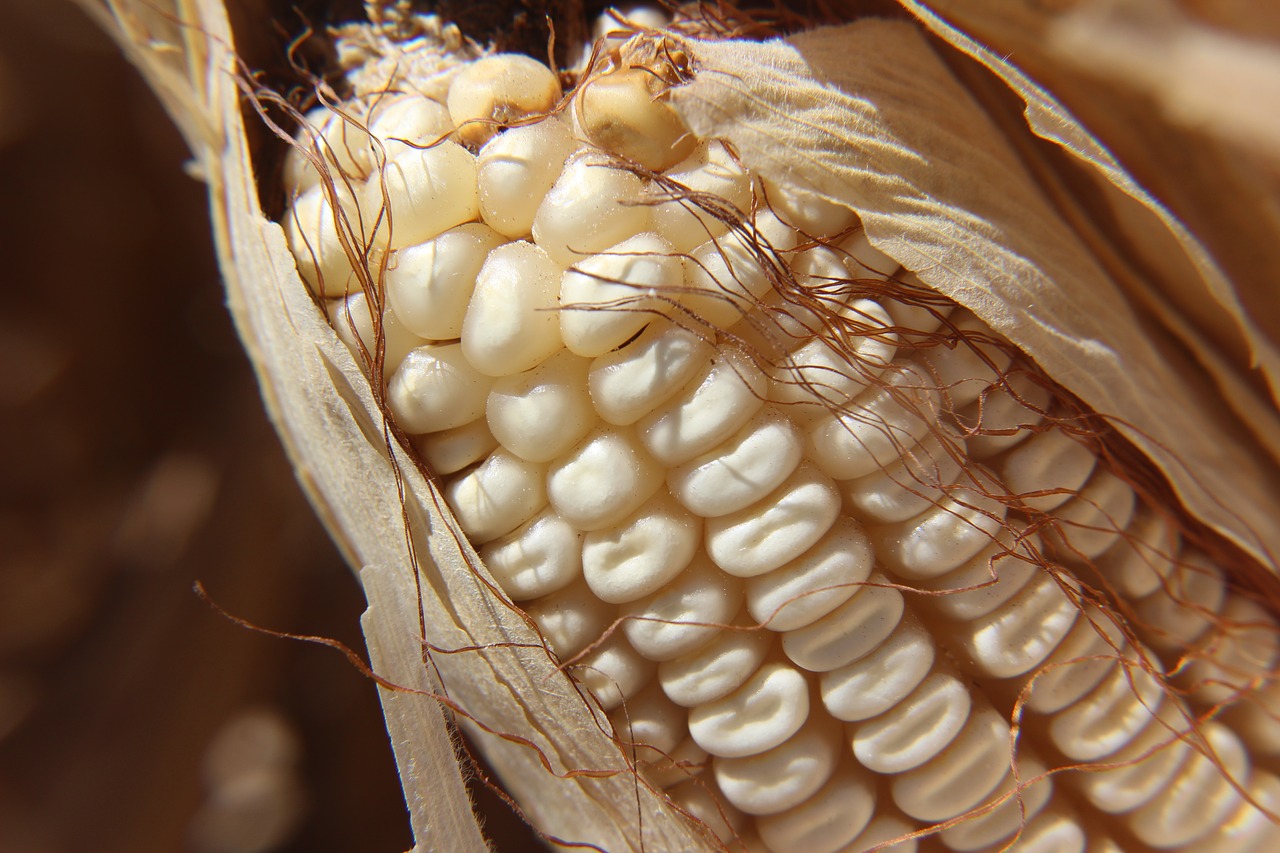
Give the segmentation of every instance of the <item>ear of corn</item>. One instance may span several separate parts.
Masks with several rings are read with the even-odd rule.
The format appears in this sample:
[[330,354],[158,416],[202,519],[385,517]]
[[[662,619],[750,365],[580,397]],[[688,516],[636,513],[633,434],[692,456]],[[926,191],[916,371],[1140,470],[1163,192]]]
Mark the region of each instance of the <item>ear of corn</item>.
[[[612,45],[613,61],[588,78],[564,116],[547,116],[549,86],[515,87],[540,75],[524,60],[495,55],[454,76],[444,101],[464,148],[424,120],[412,132],[388,127],[371,160],[347,163],[351,196],[300,177],[285,225],[302,277],[329,305],[339,337],[386,382],[386,406],[442,480],[434,493],[373,416],[381,399],[350,370],[294,281],[245,293],[289,322],[246,313],[247,336],[308,366],[315,388],[265,384],[319,507],[361,566],[373,606],[366,629],[397,682],[437,690],[388,652],[387,624],[413,623],[386,518],[403,522],[416,544],[424,587],[412,590],[434,646],[483,650],[432,656],[444,685],[481,724],[528,742],[481,737],[520,800],[547,831],[611,849],[695,849],[709,842],[669,808],[693,814],[728,846],[857,851],[925,829],[949,850],[1018,849],[1267,849],[1280,787],[1270,767],[1280,746],[1269,684],[1280,654],[1274,617],[1230,586],[1222,568],[1179,539],[1172,519],[1098,458],[1098,444],[1063,432],[1063,411],[1003,335],[950,301],[913,288],[920,280],[871,245],[896,248],[877,216],[807,191],[750,143],[730,148],[683,131],[663,94],[689,44],[650,34]],[[592,697],[584,703],[545,653],[527,646],[530,628],[487,587],[491,580],[520,607]],[[362,429],[361,470],[396,474],[405,496],[362,482],[331,444]],[[421,844],[459,816],[412,797]],[[353,237],[387,273],[372,290],[350,263]],[[348,149],[346,124],[325,125],[315,154]],[[904,31],[891,24],[859,34],[884,46]],[[247,173],[225,193],[253,210]],[[448,836],[461,849],[482,843],[456,824]],[[332,208],[354,223],[345,245]],[[388,717],[408,722],[391,695]],[[359,500],[329,503],[347,487]],[[294,431],[304,417],[323,426]]]

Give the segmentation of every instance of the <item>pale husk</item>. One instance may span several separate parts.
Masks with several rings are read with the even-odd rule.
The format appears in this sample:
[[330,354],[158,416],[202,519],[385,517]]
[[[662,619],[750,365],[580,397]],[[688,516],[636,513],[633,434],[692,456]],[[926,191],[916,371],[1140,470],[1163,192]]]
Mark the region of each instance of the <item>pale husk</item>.
[[[1209,341],[1184,322],[1177,307],[1162,297],[1169,279],[1145,280],[1133,269],[1117,269],[1078,233],[1028,172],[1017,149],[955,77],[915,26],[902,21],[868,20],[766,43],[692,43],[696,79],[670,92],[673,104],[697,134],[730,140],[748,167],[782,175],[820,197],[847,204],[860,214],[873,244],[918,274],[927,284],[965,306],[1032,356],[1054,379],[1112,421],[1165,472],[1180,499],[1193,514],[1274,570],[1280,549],[1276,457],[1256,436],[1280,436],[1274,409]],[[1174,273],[1222,301],[1242,324],[1244,316],[1226,278],[1191,235],[1137,186],[1067,111],[1011,68],[952,30],[947,35],[998,72],[1024,97],[1035,131],[1064,146],[1125,195],[1131,226],[1153,244],[1163,239],[1186,253]],[[1177,350],[1179,338],[1200,358],[1199,366]]]
[[[419,850],[487,850],[466,792],[447,713],[427,694],[442,690],[493,730],[521,736],[537,748],[478,732],[477,741],[538,828],[607,850],[702,850],[715,846],[629,772],[622,752],[529,627],[499,594],[430,483],[388,434],[367,378],[326,323],[299,278],[279,227],[260,210],[241,113],[232,37],[221,0],[81,0],[114,32],[181,126],[210,190],[212,216],[232,314],[258,373],[266,405],[315,508],[363,581],[370,604],[363,623],[375,671],[413,692],[381,690]],[[797,182],[858,209],[874,242],[1023,347],[1057,380],[1099,410],[1118,418],[1127,435],[1156,459],[1192,512],[1271,566],[1278,546],[1274,460],[1230,413],[1251,410],[1259,423],[1275,413],[1256,400],[1255,382],[1224,380],[1237,361],[1210,340],[1196,351],[1201,363],[1175,366],[1163,323],[1185,339],[1194,333],[1161,315],[1138,316],[1156,283],[1134,274],[1148,289],[1137,300],[1081,232],[1064,220],[1004,137],[911,25],[872,22],[768,44],[690,44],[704,73],[672,99],[698,133],[730,138],[749,165],[783,167]],[[1035,131],[1065,144],[1164,226],[1186,255],[1177,275],[1198,275],[1231,323],[1247,325],[1244,312],[1220,290],[1226,278],[1174,219],[1156,208],[1066,112],[996,59],[933,20],[933,30],[992,68],[1028,99]],[[423,642],[442,648],[480,647],[474,651],[424,656]]]

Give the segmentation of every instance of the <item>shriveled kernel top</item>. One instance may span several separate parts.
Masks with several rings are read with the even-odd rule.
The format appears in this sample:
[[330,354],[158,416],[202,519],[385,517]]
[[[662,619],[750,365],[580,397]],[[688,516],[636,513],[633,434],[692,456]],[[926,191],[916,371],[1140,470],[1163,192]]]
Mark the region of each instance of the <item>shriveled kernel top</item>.
[[496,54],[469,64],[454,80],[447,95],[447,108],[459,135],[464,143],[479,146],[496,134],[502,127],[526,116],[549,112],[561,98],[562,91],[558,78],[552,70],[528,56],[516,54]]
[[675,111],[660,98],[660,82],[651,73],[635,68],[627,68],[602,75],[583,86],[577,98],[575,107],[581,128],[591,142],[601,148],[631,160],[651,170],[662,171],[682,161],[693,152],[697,141]]

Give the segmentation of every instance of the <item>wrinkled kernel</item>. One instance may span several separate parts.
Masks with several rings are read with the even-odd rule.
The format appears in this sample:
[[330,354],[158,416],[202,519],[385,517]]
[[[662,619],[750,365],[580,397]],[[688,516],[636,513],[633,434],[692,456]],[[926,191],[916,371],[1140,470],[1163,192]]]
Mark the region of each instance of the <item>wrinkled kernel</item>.
[[622,69],[590,79],[577,93],[575,107],[581,128],[591,142],[601,148],[633,161],[650,170],[661,171],[682,161],[693,151],[697,141],[673,109],[660,98],[655,86],[658,82],[652,74],[639,69]]
[[583,544],[584,576],[595,594],[603,600],[612,603],[632,602],[655,593],[685,570],[697,554],[702,526],[700,520],[685,511],[664,491],[659,491],[657,495],[615,525],[602,527],[586,534]]
[[647,455],[629,430],[597,428],[569,452],[552,463],[548,477],[547,490],[551,501],[559,513],[581,530],[594,531],[614,526],[641,507],[662,485],[662,470]]
[[444,490],[445,498],[463,530],[476,545],[482,544],[507,534],[534,516],[546,505],[545,466],[527,462],[499,448],[477,467],[447,484]]
[[454,79],[449,89],[447,103],[450,116],[461,139],[471,145],[483,144],[503,127],[528,116],[549,112],[560,99],[562,91],[555,73],[543,64],[527,56],[516,54],[495,54],[470,63]]
[[632,603],[623,608],[623,615],[628,618],[623,627],[632,645],[647,658],[657,661],[669,660],[703,647],[722,631],[721,626],[730,623],[740,607],[743,595],[741,581],[723,573],[703,555],[699,555],[680,574],[650,597]]
[[710,754],[723,757],[742,757],[760,754],[781,744],[797,732],[809,716],[809,691],[806,679],[797,669],[781,663],[767,663],[740,687],[725,697],[699,705],[690,712],[689,722],[690,732],[699,745]]
[[559,352],[533,369],[498,379],[489,391],[485,410],[490,428],[501,443],[518,456],[533,462],[549,462],[566,453],[586,435],[595,424],[591,402],[584,386],[589,362],[569,352]]
[[727,800],[745,813],[756,815],[777,814],[799,806],[821,789],[832,775],[839,756],[839,727],[829,718],[816,716],[787,741],[763,753],[736,758],[716,757],[713,764],[716,780]]
[[533,519],[511,533],[491,542],[479,549],[480,557],[504,591],[516,602],[542,597],[562,589],[582,575],[581,543],[583,535],[548,508]]

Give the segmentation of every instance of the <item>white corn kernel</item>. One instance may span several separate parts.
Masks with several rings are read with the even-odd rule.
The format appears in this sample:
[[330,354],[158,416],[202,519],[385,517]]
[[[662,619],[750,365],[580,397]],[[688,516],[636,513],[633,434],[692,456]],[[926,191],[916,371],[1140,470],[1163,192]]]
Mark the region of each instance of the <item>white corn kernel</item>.
[[876,792],[874,778],[852,765],[837,766],[826,784],[801,804],[785,811],[759,817],[756,825],[763,841],[773,852],[802,851],[806,853],[837,853],[847,847],[868,825],[875,814]]
[[823,415],[815,420],[806,434],[807,455],[830,476],[838,480],[852,479],[868,475],[898,460],[905,449],[915,446],[928,433],[937,413],[938,395],[927,372],[917,364],[898,364],[885,373],[886,385],[869,388],[848,404],[847,410]]
[[445,498],[463,530],[475,545],[479,545],[505,535],[530,519],[546,505],[546,466],[528,462],[500,448],[477,467],[446,485],[444,489]]
[[858,592],[860,583],[869,578],[874,558],[869,540],[861,526],[845,516],[837,520],[833,526],[815,545],[793,560],[770,572],[750,578],[746,584],[746,596],[751,617],[773,631],[791,631],[808,625],[830,612]]
[[645,233],[627,238],[600,253],[575,262],[563,275],[559,292],[561,336],[569,350],[587,357],[600,356],[621,346],[645,327],[670,313],[669,301],[684,287],[684,268],[682,259],[672,253],[671,245],[655,234]]
[[636,425],[649,452],[662,464],[669,467],[677,465],[713,448],[733,434],[763,405],[765,378],[747,354],[735,348],[722,348],[712,363],[708,366],[669,401],[638,421]]
[[889,842],[909,835],[918,828],[899,815],[891,814],[874,818],[865,830],[846,847],[847,852],[873,850],[891,853],[915,853],[918,847],[917,840],[910,838],[891,844]]
[[431,470],[438,475],[447,476],[482,460],[498,447],[498,443],[491,433],[485,420],[481,418],[460,427],[417,437],[414,444]]
[[[999,530],[994,541],[955,570],[937,577],[913,580],[913,585],[919,589],[937,593],[921,599],[923,605],[958,622],[969,622],[988,615],[1003,605],[1026,586],[1034,575],[1044,570],[1032,556],[1035,545],[1014,544],[1015,530]],[[1032,544],[1039,540],[1034,534],[1026,534]]]
[[1004,503],[972,488],[958,487],[950,490],[946,498],[917,517],[899,523],[870,527],[869,532],[877,548],[877,556],[893,572],[906,578],[928,578],[952,571],[984,549],[1002,529],[1007,508]]
[[358,256],[364,245],[363,235],[366,229],[359,210],[346,185],[340,183],[335,190],[338,201],[338,215],[335,219],[334,209],[321,186],[314,186],[296,198],[284,218],[283,225],[289,248],[297,261],[299,273],[314,293],[322,297],[340,297],[361,291],[361,284],[353,272],[347,246]]
[[542,598],[522,604],[522,608],[537,625],[548,646],[563,660],[568,660],[599,639],[604,631],[616,619],[616,609],[602,601],[595,595],[583,580],[578,579],[565,588]]
[[970,458],[980,461],[988,459],[1007,450],[1031,437],[1031,429],[1041,423],[1051,401],[1050,391],[1043,383],[1036,381],[1027,372],[1013,372],[1005,376],[1005,384],[990,388],[985,395],[963,407],[956,415],[956,421],[967,435],[967,445]]
[[898,462],[854,480],[842,481],[840,487],[846,509],[869,523],[889,523],[905,521],[919,515],[939,503],[945,495],[945,488],[955,483],[963,473],[962,446],[957,438],[945,433],[927,436],[922,442],[904,453]]
[[801,440],[790,420],[777,410],[767,407],[715,449],[671,469],[667,475],[667,483],[673,494],[691,511],[703,517],[718,517],[743,509],[768,495],[795,470],[802,458]]
[[429,148],[406,150],[371,176],[362,193],[361,210],[369,212],[366,227],[375,229],[377,245],[397,249],[422,243],[456,226],[476,219],[479,215],[474,156],[454,142],[446,141]]
[[634,748],[637,761],[662,761],[664,756],[670,756],[687,736],[686,713],[684,709],[668,700],[657,683],[652,682],[609,715],[619,741]]
[[776,662],[765,664],[730,694],[701,704],[691,710],[689,718],[689,732],[701,747],[712,755],[724,757],[740,757],[760,754],[784,742],[799,730],[809,715],[809,689],[805,677],[791,666]]
[[606,712],[613,710],[639,693],[652,677],[655,665],[633,649],[619,631],[600,644],[571,669],[600,704]]
[[1059,586],[1060,581],[1046,571],[1041,571],[1014,597],[987,616],[955,627],[956,637],[968,655],[963,659],[981,673],[995,678],[1009,678],[1027,673],[1042,663],[1062,641],[1080,614],[1079,604]]
[[591,401],[584,386],[590,362],[569,352],[561,351],[533,369],[498,379],[490,389],[486,404],[486,415],[490,428],[501,443],[518,456],[533,462],[549,462],[565,454],[584,437],[596,423]]
[[409,433],[430,433],[459,427],[483,417],[487,397],[493,380],[475,370],[465,358],[461,345],[455,344],[429,344],[412,349],[392,375],[388,386],[387,402],[397,422]]
[[557,118],[551,117],[539,122],[512,128],[490,140],[477,156],[477,179],[480,212],[485,222],[497,232],[510,238],[521,238],[530,235],[539,205],[560,176],[565,163],[577,147],[568,124]]
[[536,243],[561,267],[569,267],[584,258],[598,253],[628,238],[647,230],[649,211],[642,198],[642,184],[637,176],[619,168],[601,154],[587,151],[573,156],[539,206],[531,230]]
[[1186,653],[1190,661],[1182,678],[1190,684],[1197,699],[1210,704],[1230,701],[1237,693],[1248,691],[1252,685],[1268,683],[1280,657],[1280,639],[1274,619],[1260,604],[1240,596],[1231,596],[1221,610],[1222,624],[1204,636]]
[[1115,752],[1131,740],[1145,727],[1156,724],[1154,719],[1164,698],[1163,686],[1158,679],[1140,665],[1118,666],[1092,691],[1077,702],[1054,716],[1049,724],[1050,738],[1063,754],[1075,761],[1097,761]]
[[[338,336],[347,346],[359,365],[367,369],[366,359],[376,359],[376,338],[367,297],[363,291],[358,291],[344,298],[331,301],[326,307],[330,322]],[[392,314],[383,312],[382,331],[384,338],[383,365],[383,376],[388,377],[394,373],[411,350],[425,343],[423,339],[416,335]]]
[[662,485],[663,472],[645,452],[629,429],[597,428],[566,454],[551,464],[547,480],[547,494],[555,509],[578,529],[592,531],[614,526],[639,509]]
[[1060,429],[1050,429],[1032,437],[1009,452],[1000,463],[1002,480],[1011,494],[1020,496],[1025,505],[1046,512],[1056,509],[1068,500],[1088,481],[1096,464],[1096,456],[1093,450],[1081,440]]
[[1025,748],[1018,751],[1018,778],[1011,771],[988,800],[992,801],[1008,796],[992,810],[965,820],[943,830],[939,835],[946,846],[960,853],[984,850],[997,845],[997,849],[1008,844],[1012,837],[1021,830],[1046,806],[1053,792],[1053,783],[1048,777],[1031,784],[1032,780],[1045,773],[1046,767]]
[[667,792],[673,803],[703,825],[724,845],[736,844],[740,837],[739,833],[746,823],[746,817],[731,805],[725,803],[713,780],[702,777],[682,782]]
[[[857,396],[887,368],[897,346],[886,342],[875,333],[867,332],[854,337],[855,344],[850,348],[844,341],[816,338],[802,345],[784,357],[779,365],[771,369],[769,400],[789,406],[802,405],[805,409],[816,413],[827,404],[841,406]],[[859,313],[869,313],[880,310],[877,304],[861,299]]]
[[[666,172],[666,177],[692,192],[711,196],[729,212],[736,211],[742,215],[751,209],[751,179],[734,160],[721,142],[712,141],[701,146],[689,157]],[[682,195],[682,191],[677,191],[673,199],[671,190],[653,184],[648,192],[653,201],[668,199],[654,205],[651,210],[651,219],[654,230],[670,243],[678,253],[688,253],[708,240],[726,233],[727,224]]]
[[1167,787],[1160,795],[1137,809],[1128,822],[1134,833],[1143,842],[1158,849],[1190,844],[1206,835],[1243,802],[1243,796],[1234,786],[1247,780],[1249,760],[1242,743],[1230,731],[1215,721],[1209,721],[1198,727],[1212,758],[1195,751]]
[[372,168],[374,164],[392,160],[410,151],[436,144],[455,130],[446,105],[416,93],[382,96],[371,105],[368,116],[369,134],[372,138],[369,146],[368,167]]
[[713,764],[716,781],[727,800],[745,813],[755,815],[776,814],[797,807],[819,791],[832,775],[839,756],[839,726],[828,718],[813,719],[785,742],[763,753],[740,757],[716,757]]
[[768,207],[783,221],[793,228],[812,238],[833,237],[857,225],[857,215],[849,207],[824,199],[809,191],[784,182],[778,182],[764,177],[762,183]]
[[[690,313],[709,328],[726,329],[731,328],[761,303],[772,291],[782,274],[780,259],[758,244],[753,234],[733,231],[702,244],[690,253],[687,270],[689,293],[683,301]],[[788,247],[774,246],[775,250],[781,251]]]
[[1054,714],[1075,703],[1088,693],[1116,666],[1119,659],[1117,649],[1125,649],[1125,642],[1112,618],[1090,604],[1055,650],[1044,662],[1031,684],[1026,707],[1041,714]]
[[1198,843],[1203,853],[1246,853],[1250,851],[1276,850],[1280,845],[1280,824],[1273,816],[1280,812],[1280,779],[1268,772],[1258,772],[1253,775],[1248,791],[1251,802],[1245,802],[1229,817],[1207,837],[1201,839]]
[[852,738],[853,755],[866,767],[878,773],[895,774],[919,767],[949,745],[959,732],[970,715],[971,698],[968,688],[955,677],[944,672],[934,672],[890,711],[854,727]]
[[799,556],[816,543],[833,525],[839,513],[840,501],[834,483],[807,462],[802,464],[775,490],[759,501],[741,510],[707,520],[705,541],[708,554],[725,571],[743,578],[753,577],[776,569]]
[[937,385],[943,392],[948,402],[947,409],[952,412],[959,411],[998,384],[1012,357],[1005,349],[983,341],[969,339],[977,335],[988,337],[994,336],[982,322],[967,311],[957,311],[948,318],[948,335],[960,337],[954,343],[950,340],[921,352],[923,361],[928,364],[936,378]]
[[[594,592],[603,600],[613,603],[631,602],[650,596],[677,577],[695,559],[700,542],[701,522],[678,505],[664,489],[650,500],[644,503],[630,516],[622,518],[614,525],[591,530],[583,539],[583,560],[584,576]],[[624,490],[623,498],[630,498]]]
[[504,591],[515,601],[524,601],[545,596],[565,587],[582,575],[582,534],[549,509],[545,510],[512,533],[491,542],[479,549],[480,557]]
[[1095,560],[1099,576],[1120,594],[1134,600],[1141,599],[1155,592],[1173,571],[1175,558],[1181,549],[1179,534],[1168,515],[1144,504],[1136,513],[1124,536]]
[[1099,833],[1091,833],[1091,837],[1086,837],[1085,829],[1067,807],[1056,801],[1051,803],[1032,819],[1027,824],[1018,837],[1016,847],[1019,853],[1086,853],[1121,853],[1124,849]]
[[743,629],[749,626],[749,621],[735,621],[733,630],[726,630],[698,650],[660,664],[658,676],[665,693],[676,703],[689,708],[699,707],[722,698],[738,688],[759,669],[774,642],[764,631]]
[[1046,531],[1046,539],[1055,546],[1055,552],[1062,560],[1088,563],[1106,551],[1121,538],[1132,519],[1136,503],[1136,496],[1132,487],[1119,477],[1107,470],[1101,470],[1094,475],[1082,491],[1055,511],[1056,523]]
[[365,119],[360,104],[352,104],[343,106],[344,117],[327,105],[321,105],[308,112],[304,119],[306,126],[295,133],[295,140],[307,154],[297,147],[291,147],[286,156],[283,172],[284,189],[291,195],[305,193],[321,183],[322,174],[307,155],[323,157],[325,168],[336,183],[341,184],[344,179],[358,182],[366,177],[370,164],[368,158],[370,138],[367,131],[361,126]]
[[715,352],[712,345],[698,335],[679,326],[654,323],[626,347],[602,355],[592,361],[588,381],[591,398],[601,418],[611,424],[630,425],[649,413],[677,392],[702,368]]
[[1104,762],[1109,767],[1079,774],[1072,780],[1094,806],[1105,813],[1122,814],[1132,811],[1150,801],[1172,780],[1195,750],[1188,741],[1180,739],[1190,733],[1190,724],[1183,717],[1185,711],[1171,702],[1163,705],[1152,722],[1127,744]]
[[[859,229],[838,244],[838,251],[843,265],[848,276],[855,280],[886,281],[899,270],[899,263],[872,246],[864,228]],[[904,324],[896,317],[892,324],[914,329],[920,329],[927,321],[917,324]]]
[[468,223],[451,229],[424,243],[407,247],[397,251],[386,272],[385,283],[389,305],[401,322],[418,336],[432,340],[452,340],[461,338],[464,318],[475,286],[477,276],[489,253],[505,241],[498,233],[482,223]]
[[623,627],[630,642],[643,656],[656,661],[665,661],[696,651],[715,638],[740,610],[743,594],[741,581],[720,571],[705,555],[699,554],[681,573],[651,596],[628,604],[621,613],[628,618]]
[[462,344],[469,361],[481,372],[494,376],[512,375],[535,367],[562,348],[556,311],[560,270],[537,245],[515,241],[491,251],[477,276],[475,289],[464,318]]
[[985,801],[1009,771],[1011,760],[1009,737],[1009,724],[1002,714],[989,707],[976,708],[960,733],[944,751],[923,766],[894,777],[891,786],[895,803],[903,812],[921,821],[939,822],[959,816]]
[[[782,635],[782,647],[787,656],[799,666],[811,672],[825,673],[845,666],[873,652],[891,635],[902,619],[904,604],[902,593],[892,587],[868,585],[834,611],[813,623]],[[883,575],[873,574],[869,584],[885,584],[889,581]]]
[[1139,602],[1136,608],[1139,623],[1148,629],[1147,637],[1153,646],[1163,649],[1187,648],[1211,629],[1226,600],[1226,586],[1221,570],[1210,562],[1202,552],[1185,550],[1162,588]]
[[865,720],[887,711],[903,700],[932,671],[935,658],[935,648],[932,638],[915,619],[907,616],[873,652],[853,662],[821,674],[819,683],[824,706],[833,717],[848,722]]

